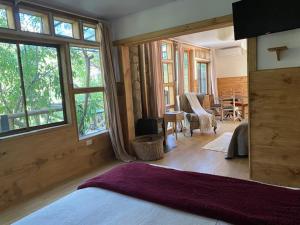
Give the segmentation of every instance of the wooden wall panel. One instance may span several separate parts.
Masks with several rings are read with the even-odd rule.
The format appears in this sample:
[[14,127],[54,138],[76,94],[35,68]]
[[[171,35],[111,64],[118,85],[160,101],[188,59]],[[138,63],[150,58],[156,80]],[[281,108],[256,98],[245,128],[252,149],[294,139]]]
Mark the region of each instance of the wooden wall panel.
[[260,181],[280,185],[296,187],[300,187],[300,121],[299,117],[300,107],[300,68],[288,68],[286,69],[268,70],[262,71],[250,72],[250,99],[251,105],[250,109],[251,131],[250,143],[251,149],[251,178]]
[[99,166],[106,160],[114,158],[110,140],[108,133],[96,136],[92,138],[93,144],[87,147],[85,141],[78,141],[77,133],[75,125],[67,125],[59,127],[7,139],[0,141],[0,210],[9,206],[32,195],[42,191],[64,180],[81,174]]
[[220,97],[225,96],[239,95],[247,97],[248,95],[248,85],[247,76],[241,76],[239,77],[231,77],[221,78],[217,78],[218,92],[218,93]]

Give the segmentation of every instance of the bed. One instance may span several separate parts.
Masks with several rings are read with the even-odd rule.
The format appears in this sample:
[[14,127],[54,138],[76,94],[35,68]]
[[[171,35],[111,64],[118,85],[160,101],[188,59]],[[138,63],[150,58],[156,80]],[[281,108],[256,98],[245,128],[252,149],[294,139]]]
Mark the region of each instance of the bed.
[[228,159],[232,159],[236,157],[247,157],[248,155],[248,122],[242,122],[235,130],[231,139],[227,154],[226,154],[225,158]]
[[155,166],[143,163],[127,163],[116,167],[105,173],[86,181],[78,187],[78,190],[44,208],[39,210],[15,223],[14,225],[118,225],[224,225],[232,224],[239,225],[291,225],[300,224],[300,191],[272,186],[250,181],[193,172],[183,171]]
[[13,225],[217,225],[226,225],[229,223],[223,223],[214,219],[207,218],[173,209],[153,203],[117,193],[99,188],[88,188],[84,189],[78,190],[55,202],[39,210],[15,223]]

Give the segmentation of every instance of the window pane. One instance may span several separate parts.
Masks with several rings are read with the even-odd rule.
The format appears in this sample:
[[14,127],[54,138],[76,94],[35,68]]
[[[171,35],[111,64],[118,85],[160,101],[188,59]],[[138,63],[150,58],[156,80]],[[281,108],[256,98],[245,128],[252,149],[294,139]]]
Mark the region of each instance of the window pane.
[[98,93],[76,94],[75,97],[76,110],[78,130],[80,137],[83,137],[106,129],[105,109],[104,104],[104,93],[100,92],[96,92]]
[[164,83],[169,83],[169,78],[168,73],[169,75],[168,68],[168,64],[164,63],[163,64],[163,73]]
[[34,15],[23,13],[19,13],[20,18],[21,28],[22,31],[26,31],[38,33],[43,33],[43,26],[42,17]]
[[8,28],[7,12],[6,9],[1,9],[0,7],[0,27],[3,28]]
[[203,63],[201,63],[201,70],[200,77],[201,89],[201,93],[203,93],[207,94],[207,64]]
[[21,57],[23,72],[28,115],[29,117],[29,126],[31,127],[59,122],[63,122],[64,118],[62,90],[60,78],[60,71],[58,59],[58,50],[53,47],[49,47],[30,45],[20,44]]
[[84,40],[92,41],[96,41],[96,29],[91,27],[84,26],[83,28]]
[[54,20],[54,24],[55,34],[57,35],[69,37],[73,37],[73,24],[71,23],[65,22],[58,20]]
[[188,52],[184,52],[184,92],[186,92],[184,93],[189,92],[189,56]]
[[17,48],[15,44],[0,43],[0,133],[27,127],[26,126],[23,98],[21,88],[21,82],[19,72],[18,60],[17,55]]
[[100,53],[99,49],[85,48],[75,47],[71,47],[70,50],[72,70],[73,80],[73,84],[74,88],[100,87],[104,86],[103,85],[103,73],[101,60]]
[[162,59],[168,59],[167,45],[168,44],[164,43],[163,42],[162,46],[161,50],[162,48]]
[[164,87],[164,91],[165,105],[170,105],[169,89],[169,87]]

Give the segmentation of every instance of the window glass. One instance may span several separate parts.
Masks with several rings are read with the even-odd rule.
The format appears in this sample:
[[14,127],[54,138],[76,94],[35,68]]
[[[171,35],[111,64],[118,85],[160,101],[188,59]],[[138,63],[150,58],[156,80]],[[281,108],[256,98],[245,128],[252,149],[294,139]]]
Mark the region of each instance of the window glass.
[[76,94],[75,97],[76,110],[78,130],[80,137],[82,137],[96,133],[101,131],[106,130],[105,105],[104,97],[104,93],[102,92],[95,92],[97,93],[92,93]]
[[1,136],[16,132],[27,131],[31,128],[43,125],[47,126],[51,126],[65,123],[65,117],[61,81],[58,52],[58,49],[54,47],[11,43],[11,44],[0,42],[0,134]]
[[55,34],[60,36],[73,37],[73,24],[69,22],[59,21],[61,20],[54,19],[54,26]]
[[208,93],[207,86],[207,64],[203,63],[202,62],[200,67],[201,67],[200,77],[201,89],[201,93],[205,93],[206,94]]
[[166,43],[162,43],[162,49],[161,47],[162,55],[162,59],[168,59],[167,44]]
[[0,43],[0,133],[11,131],[27,127],[25,118],[23,97],[21,87],[21,81],[19,73],[19,67],[17,55],[17,48],[16,44]]
[[38,33],[44,33],[43,28],[43,24],[42,17],[40,16],[33,15],[25,13],[19,13],[20,19],[21,29],[22,31],[26,31]]
[[189,54],[186,50],[184,53],[184,60],[183,58],[184,62],[184,91],[185,93],[189,92]]
[[7,13],[6,9],[0,8],[0,27],[3,28],[8,28],[8,24]]
[[29,119],[28,119],[30,127],[60,122],[64,121],[64,118],[62,90],[60,76],[60,71],[58,59],[58,52],[57,48],[32,45],[21,44],[20,48],[25,90],[27,108]]
[[83,26],[83,28],[84,40],[91,41],[96,41],[96,29],[91,27],[85,26]]
[[101,58],[99,49],[95,48],[87,48],[75,47],[71,47],[70,50],[72,70],[73,80],[73,87],[76,88],[100,87],[104,86],[103,85],[103,74]]

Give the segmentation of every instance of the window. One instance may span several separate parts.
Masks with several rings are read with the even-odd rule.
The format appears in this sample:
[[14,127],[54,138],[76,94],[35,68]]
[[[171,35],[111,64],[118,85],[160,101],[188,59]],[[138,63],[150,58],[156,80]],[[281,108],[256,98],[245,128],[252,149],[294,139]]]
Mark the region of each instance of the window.
[[162,57],[162,69],[163,81],[164,99],[167,111],[176,109],[175,108],[175,95],[176,97],[175,90],[175,81],[174,64],[173,47],[173,43],[168,41],[164,42],[163,41],[161,47]]
[[55,33],[57,36],[61,36],[73,38],[79,39],[79,33],[78,22],[77,22],[70,20],[67,19],[54,17],[54,29]]
[[75,96],[75,101],[77,122],[79,137],[83,138],[90,135],[98,133],[107,129],[106,121],[105,104],[105,96],[104,91],[103,76],[102,61],[100,52],[98,48],[94,48],[70,47],[71,64],[72,68],[73,85]]
[[91,41],[96,41],[97,37],[96,39],[96,27],[93,27],[85,25],[84,24],[83,29],[84,40]]
[[63,124],[66,123],[64,105],[64,98],[62,88],[62,78],[60,72],[59,52],[57,47],[53,46],[46,46],[21,43],[8,43],[0,42],[0,131],[0,135],[3,136],[18,132],[24,132],[35,129]]
[[13,29],[15,28],[14,24],[14,20],[12,7],[8,5],[0,4],[0,28],[6,28]]
[[6,9],[0,8],[0,27],[4,28],[8,28],[8,22]]
[[198,62],[197,65],[198,83],[198,91],[199,93],[208,94],[208,65],[209,64],[205,63]]
[[186,93],[190,91],[189,84],[189,51],[184,51],[183,61],[184,65],[183,64],[184,68],[184,92]]
[[32,32],[37,33],[42,33],[49,34],[49,23],[47,15],[45,15],[41,13],[34,12],[23,9],[20,9],[19,14],[21,30],[24,31]]

